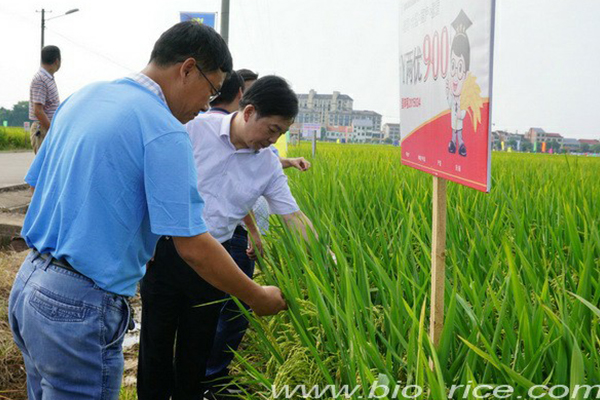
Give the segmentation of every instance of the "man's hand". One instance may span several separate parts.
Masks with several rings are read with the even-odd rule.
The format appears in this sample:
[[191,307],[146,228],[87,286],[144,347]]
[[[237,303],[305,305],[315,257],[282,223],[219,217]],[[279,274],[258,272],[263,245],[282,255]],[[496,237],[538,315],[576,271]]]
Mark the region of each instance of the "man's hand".
[[274,315],[288,308],[280,289],[274,286],[263,286],[264,295],[255,302],[247,303],[257,316],[261,316]]
[[49,130],[50,126],[50,121],[43,109],[43,104],[38,103],[34,103],[34,114],[38,121],[39,121],[40,127],[44,128],[47,132]]
[[286,168],[293,167],[301,171],[306,171],[311,168],[311,163],[304,158],[302,157],[298,157],[300,158],[280,158],[280,162],[281,162],[283,168]]
[[279,288],[268,286],[263,287],[254,282],[238,267],[222,245],[218,242],[207,232],[193,237],[173,237],[174,244],[181,258],[205,280],[213,286],[222,291],[238,298],[247,304],[260,316],[275,314],[287,308]]
[[258,255],[262,256],[264,255],[264,251],[260,233],[256,232],[249,231],[248,236],[248,248],[246,251],[247,256],[252,260],[255,261],[258,259]]
[[[258,257],[258,254],[263,255],[263,248],[260,231],[255,222],[255,214],[251,211],[248,215],[243,218],[245,224],[248,232],[248,248],[246,251],[247,256],[252,260],[256,261]],[[252,241],[254,241],[254,246]]]

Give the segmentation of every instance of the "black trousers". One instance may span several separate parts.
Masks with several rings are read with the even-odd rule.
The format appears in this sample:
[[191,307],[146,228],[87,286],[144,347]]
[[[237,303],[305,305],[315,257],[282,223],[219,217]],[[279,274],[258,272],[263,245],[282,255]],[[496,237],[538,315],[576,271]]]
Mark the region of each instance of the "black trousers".
[[[148,264],[147,272],[141,283],[142,315],[137,382],[138,400],[145,400],[176,400],[202,400],[204,389],[203,383],[206,371],[206,362],[211,352],[222,303],[196,307],[202,304],[225,298],[225,293],[215,288],[199,276],[178,254],[172,240],[167,237],[162,237],[157,244],[154,260]],[[229,251],[229,241],[222,244]]]

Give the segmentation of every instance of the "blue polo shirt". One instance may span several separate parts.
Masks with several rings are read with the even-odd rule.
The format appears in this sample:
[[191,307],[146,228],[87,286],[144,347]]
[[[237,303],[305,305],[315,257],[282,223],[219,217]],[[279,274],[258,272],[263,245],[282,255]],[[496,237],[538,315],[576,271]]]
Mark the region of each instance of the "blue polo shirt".
[[194,236],[208,231],[202,216],[204,203],[197,190],[197,176],[189,137],[184,127],[171,113],[168,107],[158,96],[131,79],[92,84],[75,93],[60,106],[52,122],[51,128],[25,179],[35,190],[21,233],[29,246],[60,259],[64,259],[106,291],[129,296],[134,295],[137,283],[145,274],[145,265],[151,257],[160,235],[181,236]]

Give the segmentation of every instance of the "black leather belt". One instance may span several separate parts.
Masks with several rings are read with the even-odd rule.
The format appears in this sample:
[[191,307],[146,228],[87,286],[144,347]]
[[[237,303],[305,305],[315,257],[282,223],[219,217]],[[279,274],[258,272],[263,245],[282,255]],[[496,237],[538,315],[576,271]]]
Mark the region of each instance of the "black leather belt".
[[53,257],[52,255],[48,254],[43,254],[36,250],[34,250],[37,256],[41,258],[46,261],[48,258],[52,258],[51,259],[50,263],[56,266],[85,277],[85,275],[84,275],[75,269],[65,260],[60,260]]

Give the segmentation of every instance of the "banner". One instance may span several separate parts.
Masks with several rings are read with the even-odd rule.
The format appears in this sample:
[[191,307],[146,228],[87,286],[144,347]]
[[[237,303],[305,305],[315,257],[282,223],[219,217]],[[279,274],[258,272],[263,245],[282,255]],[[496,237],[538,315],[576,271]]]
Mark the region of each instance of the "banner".
[[279,156],[285,158],[287,157],[288,145],[289,140],[290,136],[290,131],[287,131],[285,134],[281,135],[277,141],[274,146],[276,147],[279,153]]
[[188,12],[180,12],[180,20],[181,22],[190,20],[194,20],[200,23],[211,27],[216,30],[216,13],[210,13]]
[[438,0],[401,0],[400,8],[400,108],[402,143],[402,164],[486,192],[490,190],[491,180],[491,107],[493,39],[495,0],[456,0],[451,2]]
[[307,139],[312,139],[314,134],[318,138],[320,138],[321,124],[315,123],[303,123],[302,125],[301,132],[302,138]]

